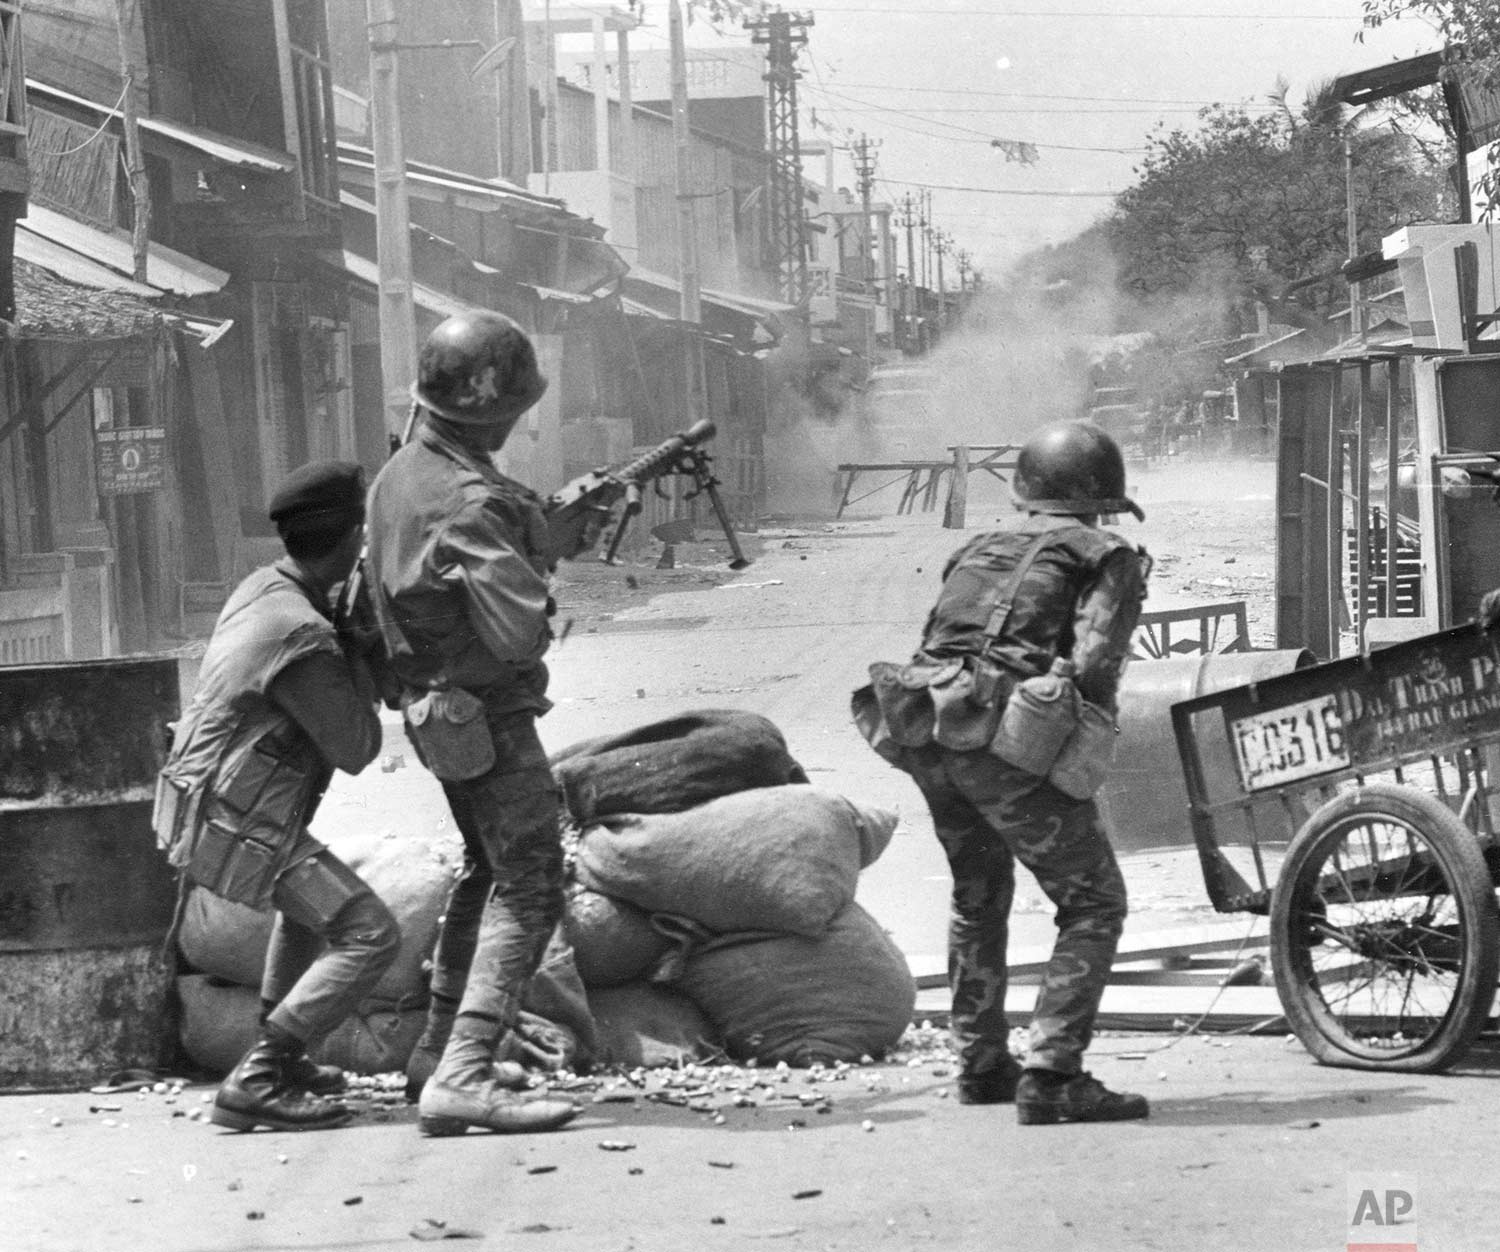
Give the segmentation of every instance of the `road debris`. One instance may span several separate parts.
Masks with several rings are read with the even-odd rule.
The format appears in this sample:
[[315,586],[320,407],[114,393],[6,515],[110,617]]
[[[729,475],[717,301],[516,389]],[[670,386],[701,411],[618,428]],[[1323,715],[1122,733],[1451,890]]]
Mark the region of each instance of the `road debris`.
[[410,1238],[420,1241],[435,1241],[449,1239],[483,1239],[483,1233],[476,1230],[457,1227],[450,1227],[446,1221],[428,1218],[408,1232]]

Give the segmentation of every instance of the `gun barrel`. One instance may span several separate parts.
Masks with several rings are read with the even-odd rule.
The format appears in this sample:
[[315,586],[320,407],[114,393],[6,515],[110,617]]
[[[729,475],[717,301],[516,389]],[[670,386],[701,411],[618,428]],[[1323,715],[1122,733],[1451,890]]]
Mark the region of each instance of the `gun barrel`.
[[686,449],[700,444],[714,435],[716,431],[715,423],[710,419],[702,419],[685,432],[675,434],[656,447],[617,471],[618,478],[628,481],[645,481],[655,477],[669,468],[676,457]]

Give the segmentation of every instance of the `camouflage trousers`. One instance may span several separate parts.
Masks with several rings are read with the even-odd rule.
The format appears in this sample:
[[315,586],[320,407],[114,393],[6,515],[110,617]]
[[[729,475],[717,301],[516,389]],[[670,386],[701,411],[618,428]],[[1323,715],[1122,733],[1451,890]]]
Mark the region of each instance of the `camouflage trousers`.
[[903,763],[924,795],[954,876],[949,945],[949,979],[952,992],[952,1033],[965,1073],[981,1073],[1007,1064],[1009,1031],[1005,1014],[1008,922],[1014,894],[1014,862],[1020,860],[1056,908],[1057,937],[1036,1000],[1024,1065],[1072,1074],[1080,1071],[1127,912],[1125,885],[1094,802],[1072,800],[1039,777],[1016,770],[983,751],[957,752],[934,745],[906,752]]

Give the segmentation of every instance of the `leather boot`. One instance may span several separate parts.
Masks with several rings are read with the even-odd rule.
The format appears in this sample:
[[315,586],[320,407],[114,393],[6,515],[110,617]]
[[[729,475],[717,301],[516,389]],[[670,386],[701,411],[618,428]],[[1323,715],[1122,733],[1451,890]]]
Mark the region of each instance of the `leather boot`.
[[[405,1097],[408,1103],[418,1103],[424,1086],[436,1070],[452,1033],[457,1009],[451,1002],[442,1003],[434,996],[423,1033],[408,1059],[405,1069]],[[513,1090],[523,1090],[528,1084],[527,1072],[519,1063],[512,1061],[495,1061],[494,1066],[495,1081],[501,1086]]]
[[472,1127],[499,1133],[539,1132],[557,1129],[577,1115],[581,1107],[569,1101],[527,1097],[497,1082],[492,1040],[462,1031],[456,1030],[432,1076],[423,1087],[419,1102],[419,1126],[421,1133],[431,1136],[461,1135]]
[[1061,1122],[1101,1122],[1143,1119],[1149,1116],[1149,1102],[1140,1094],[1113,1092],[1088,1073],[1068,1075],[1045,1070],[1028,1069],[1022,1074],[1015,1097],[1019,1125],[1055,1124]]
[[1022,1072],[1021,1066],[1013,1062],[980,1072],[966,1072],[960,1075],[957,1085],[959,1103],[969,1105],[982,1105],[1015,1102],[1018,1083]]
[[[291,1083],[315,1095],[330,1095],[342,1093],[348,1088],[344,1071],[338,1066],[316,1064],[307,1057],[305,1044],[296,1056],[290,1060],[287,1076]],[[259,1022],[262,1032],[268,1027],[270,1014],[276,1007],[275,1002],[262,998]]]
[[313,1095],[324,1096],[340,1094],[347,1089],[347,1080],[344,1070],[340,1066],[316,1064],[304,1052],[288,1060],[286,1076],[289,1083]]
[[214,1124],[245,1132],[262,1125],[279,1130],[308,1130],[332,1128],[346,1124],[353,1115],[347,1106],[309,1093],[289,1079],[289,1071],[303,1048],[301,1041],[274,1027],[267,1027],[262,1038],[223,1082],[214,1099],[210,1119]]

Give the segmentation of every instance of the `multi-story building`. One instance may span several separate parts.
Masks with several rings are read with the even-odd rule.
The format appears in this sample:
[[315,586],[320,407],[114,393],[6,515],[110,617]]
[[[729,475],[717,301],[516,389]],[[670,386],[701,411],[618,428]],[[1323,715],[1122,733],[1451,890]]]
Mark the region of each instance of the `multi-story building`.
[[24,39],[32,208],[16,240],[16,253],[45,275],[138,297],[159,316],[132,320],[126,336],[67,335],[33,318],[14,348],[25,439],[0,450],[7,487],[7,542],[23,556],[71,555],[106,568],[107,651],[160,647],[206,626],[232,583],[274,546],[264,504],[284,472],[313,456],[378,454],[380,416],[371,414],[375,433],[362,437],[351,401],[347,298],[342,277],[318,256],[341,245],[332,89],[322,0],[145,0],[122,11],[112,0],[73,0],[68,6],[29,6]]

